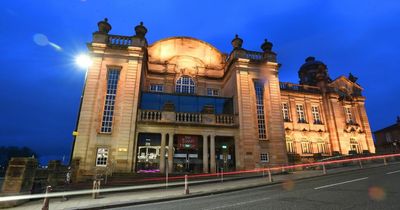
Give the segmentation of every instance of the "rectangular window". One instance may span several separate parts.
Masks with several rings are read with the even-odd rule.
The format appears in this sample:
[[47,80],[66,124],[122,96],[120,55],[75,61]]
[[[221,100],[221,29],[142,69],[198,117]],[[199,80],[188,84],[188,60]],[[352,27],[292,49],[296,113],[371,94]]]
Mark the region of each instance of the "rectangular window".
[[256,106],[257,112],[258,132],[258,136],[260,140],[265,140],[266,138],[266,128],[265,124],[264,107],[263,99],[264,89],[264,84],[258,81],[256,81],[254,82],[256,97]]
[[354,124],[354,122],[352,116],[351,108],[349,107],[344,107],[345,115],[346,119],[346,123],[350,124]]
[[295,149],[294,144],[292,141],[287,141],[286,143],[287,149],[287,153],[295,153]]
[[312,109],[312,113],[314,124],[322,124],[321,118],[320,116],[319,107],[317,106],[313,106],[311,107]]
[[282,110],[283,118],[284,122],[290,122],[289,112],[289,108],[288,103],[282,103]]
[[296,107],[297,115],[299,124],[300,123],[306,123],[305,113],[304,110],[304,106],[301,104],[297,104]]
[[219,96],[219,90],[218,89],[208,88],[207,89],[207,95],[210,96]]
[[301,143],[302,147],[302,153],[305,154],[312,154],[311,143],[309,142],[303,142]]
[[107,166],[108,154],[108,148],[98,148],[97,151],[96,162],[96,166]]
[[387,142],[391,143],[392,141],[391,137],[391,133],[385,133],[386,141]]
[[107,85],[107,89],[105,102],[102,121],[101,128],[101,132],[104,133],[111,133],[115,106],[115,102],[117,90],[118,80],[119,80],[120,70],[118,69],[110,69],[108,72]]
[[150,89],[151,92],[161,92],[165,91],[163,89],[163,85],[161,84],[151,84],[149,89]]
[[268,153],[261,153],[260,156],[260,161],[264,163],[267,162],[269,162],[269,158]]
[[322,142],[318,143],[317,142],[317,147],[318,153],[325,154],[329,153],[328,152],[327,144]]

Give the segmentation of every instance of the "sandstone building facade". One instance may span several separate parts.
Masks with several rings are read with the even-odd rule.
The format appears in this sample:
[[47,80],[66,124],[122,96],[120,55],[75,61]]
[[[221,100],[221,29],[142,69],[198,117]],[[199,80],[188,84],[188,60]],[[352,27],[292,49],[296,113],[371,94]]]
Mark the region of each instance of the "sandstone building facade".
[[73,152],[73,160],[79,163],[79,174],[90,175],[97,168],[107,167],[119,172],[174,172],[213,173],[219,170],[229,171],[288,164],[295,161],[308,161],[318,156],[329,156],[340,154],[375,152],[374,146],[367,116],[364,105],[365,99],[361,94],[362,88],[356,81],[355,76],[346,77],[342,76],[334,80],[330,80],[326,65],[310,56],[299,70],[300,84],[280,82],[278,75],[279,64],[272,49],[272,44],[266,40],[261,46],[262,52],[250,51],[242,47],[243,40],[236,36],[232,41],[233,50],[228,54],[222,53],[212,45],[197,39],[186,37],[174,37],[163,39],[149,45],[145,37],[147,30],[142,23],[135,27],[136,34],[132,36],[110,35],[111,25],[105,20],[98,23],[99,29],[93,35],[93,40],[88,45],[93,64],[88,69],[80,112]]

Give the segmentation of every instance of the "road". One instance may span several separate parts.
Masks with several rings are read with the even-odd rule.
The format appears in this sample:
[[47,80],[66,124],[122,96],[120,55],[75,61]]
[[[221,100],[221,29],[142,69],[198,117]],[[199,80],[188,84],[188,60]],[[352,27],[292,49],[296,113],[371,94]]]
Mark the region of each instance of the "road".
[[220,209],[289,209],[358,209],[400,209],[400,164],[383,167],[370,168],[308,179],[296,181],[290,181],[280,184],[226,193],[207,196],[163,202],[124,207],[118,209],[169,209],[173,210],[184,209],[196,210],[197,209],[209,210]]

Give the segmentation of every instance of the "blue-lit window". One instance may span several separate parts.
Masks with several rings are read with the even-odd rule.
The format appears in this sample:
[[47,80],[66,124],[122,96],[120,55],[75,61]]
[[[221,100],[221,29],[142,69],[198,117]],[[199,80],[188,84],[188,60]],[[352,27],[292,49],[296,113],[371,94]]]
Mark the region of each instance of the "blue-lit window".
[[120,70],[118,69],[111,69],[108,71],[107,84],[107,89],[104,108],[102,121],[101,128],[101,132],[104,133],[111,133],[112,129],[113,115],[114,117],[115,102],[117,90],[118,80],[119,80]]
[[256,106],[257,112],[258,132],[258,136],[260,140],[265,140],[266,138],[266,132],[265,119],[263,98],[264,90],[264,84],[258,81],[255,81],[254,84],[256,96]]
[[164,90],[163,85],[161,84],[151,84],[149,90],[152,92],[163,92]]
[[170,103],[174,104],[175,112],[184,112],[199,113],[203,110],[205,106],[214,106],[215,114],[233,114],[233,102],[232,98],[218,97],[201,96],[195,95],[187,95],[162,93],[152,92],[142,92],[140,102],[140,109],[145,110],[157,110],[161,111],[166,103]]
[[195,93],[195,84],[192,78],[187,76],[181,76],[176,82],[176,87],[175,91],[178,93],[193,94]]

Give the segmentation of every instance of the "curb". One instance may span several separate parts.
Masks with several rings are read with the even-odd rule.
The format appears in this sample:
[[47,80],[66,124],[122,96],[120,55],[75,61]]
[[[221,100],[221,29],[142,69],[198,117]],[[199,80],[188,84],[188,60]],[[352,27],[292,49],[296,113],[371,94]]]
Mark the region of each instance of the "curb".
[[[232,192],[269,186],[277,185],[283,183],[285,180],[281,181],[278,181],[270,183],[260,184],[234,188],[228,189],[219,190],[211,192],[202,192],[186,195],[174,196],[162,198],[145,200],[129,202],[113,203],[108,205],[98,206],[89,206],[85,207],[75,208],[74,209],[84,210],[107,209],[112,208],[116,208],[130,206],[146,204],[163,202],[175,200],[181,200],[191,198],[207,196],[220,194]],[[369,169],[381,167],[384,167],[384,165],[376,165],[378,166],[373,166],[366,168],[359,168],[343,171],[333,173],[323,174],[313,176],[298,178],[293,180],[299,181],[316,178],[323,176],[328,176],[340,174],[348,172],[352,172],[356,171]],[[390,166],[395,164],[389,164]]]

